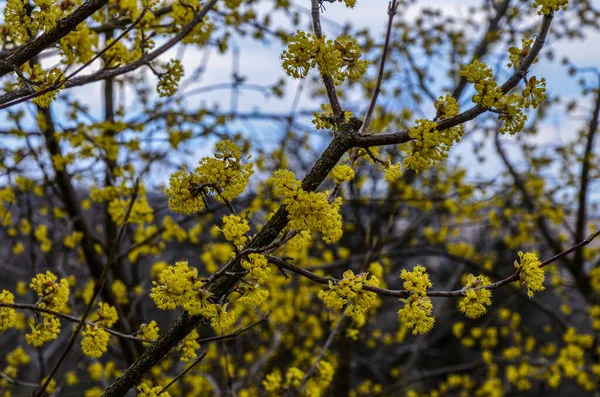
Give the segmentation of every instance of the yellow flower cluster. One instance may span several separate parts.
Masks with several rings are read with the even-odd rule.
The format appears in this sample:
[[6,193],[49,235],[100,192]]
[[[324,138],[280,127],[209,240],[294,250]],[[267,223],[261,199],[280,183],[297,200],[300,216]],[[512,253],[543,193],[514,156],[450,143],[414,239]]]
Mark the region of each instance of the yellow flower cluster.
[[95,54],[94,49],[98,44],[98,37],[96,32],[92,31],[86,23],[82,22],[77,28],[61,39],[60,44],[61,54],[64,56],[63,63],[70,65],[76,62],[81,63],[87,63]]
[[58,88],[47,92],[36,97],[32,99],[33,103],[43,108],[49,107],[51,103],[55,100],[57,95],[62,88],[62,85],[59,84],[64,82],[65,77],[61,69],[57,68],[53,68],[46,74],[43,80],[41,85],[34,86],[34,91],[37,92],[57,84]]
[[417,172],[424,170],[447,159],[450,150],[454,142],[459,142],[463,134],[463,126],[451,128],[441,133],[436,130],[437,123],[426,119],[416,120],[416,125],[409,129],[409,136],[413,139],[411,142],[411,154],[404,159],[403,163],[406,168],[415,170]]
[[560,349],[555,365],[559,377],[561,372],[566,377],[572,379],[576,379],[577,383],[587,391],[592,391],[595,387],[595,382],[589,377],[585,371],[585,352],[593,348],[594,344],[594,339],[593,335],[585,334],[580,334],[576,332],[575,328],[569,327],[563,336],[563,339],[566,345]]
[[491,306],[491,291],[487,289],[478,288],[491,284],[488,278],[482,275],[476,277],[470,273],[467,277],[467,282],[464,288],[466,293],[466,297],[460,299],[459,306],[460,311],[464,313],[467,318],[477,318],[486,313],[486,306]]
[[171,174],[169,187],[167,188],[166,193],[168,200],[168,207],[174,212],[184,214],[188,214],[200,212],[204,209],[204,202],[200,192],[197,192],[196,186],[193,182],[194,178],[193,174],[187,174],[185,166],[182,170]]
[[[523,113],[523,108],[537,108],[546,98],[546,84],[545,79],[537,80],[535,76],[530,78],[521,96],[517,94],[503,95],[501,89],[494,80],[491,68],[482,62],[475,60],[474,62],[462,68],[460,74],[467,79],[470,83],[474,83],[477,94],[473,96],[472,101],[486,108],[495,108],[499,114],[499,119],[506,123],[499,129],[502,134],[514,134],[522,130],[528,117]],[[518,68],[530,51],[531,40],[523,39],[523,48],[511,47],[509,51],[510,66]]]
[[496,104],[503,96],[501,89],[493,78],[493,74],[491,68],[484,63],[478,60],[474,60],[470,65],[463,66],[460,71],[460,75],[466,78],[468,82],[473,83],[477,92],[477,94],[472,97],[472,101],[486,108],[490,108],[496,105]]
[[324,303],[327,307],[338,310],[347,305],[348,305],[344,313],[346,316],[357,319],[369,311],[378,302],[378,298],[376,294],[372,292],[364,290],[362,285],[379,286],[379,280],[373,275],[367,280],[368,273],[364,273],[359,275],[355,275],[352,270],[348,270],[343,273],[343,278],[336,284],[330,281],[328,289],[319,291],[318,296]]
[[[211,314],[213,310],[212,305],[207,300],[210,295],[208,291],[202,289],[200,280],[198,278],[198,270],[195,268],[190,268],[187,261],[181,261],[172,266],[168,267],[160,273],[158,282],[153,281],[154,286],[151,291],[150,296],[154,301],[158,308],[165,310],[173,310],[180,306],[194,315],[206,315]],[[198,305],[196,301],[199,299],[205,304]]]
[[269,298],[270,294],[268,290],[259,287],[259,285],[247,285],[247,283],[244,287],[244,291],[242,296],[238,300],[238,302],[246,306],[253,308],[259,307]]
[[384,177],[389,183],[393,183],[399,179],[402,175],[401,163],[392,164],[388,161],[384,167],[385,171]]
[[182,356],[181,355],[180,361],[187,362],[191,361],[197,357],[196,351],[200,348],[200,344],[197,341],[199,335],[195,329],[185,337],[177,347],[177,351],[181,352]]
[[226,308],[227,304],[223,305],[212,304],[209,299],[213,294],[202,287],[202,282],[198,277],[198,270],[195,268],[190,268],[187,261],[180,261],[173,266],[169,266],[160,273],[158,282],[153,281],[154,286],[151,291],[150,296],[154,301],[158,308],[165,310],[173,310],[179,307],[184,309],[190,314],[196,316],[203,316],[211,319],[211,324],[215,330],[222,331],[230,327],[235,321],[234,312],[226,312]]
[[229,140],[219,142],[216,146],[217,150],[214,154],[214,158],[210,157],[203,158],[194,172],[187,175],[184,169],[171,175],[170,184],[166,191],[169,207],[174,212],[185,214],[200,212],[204,207],[202,195],[208,192],[215,193],[217,201],[231,200],[243,193],[253,173],[253,163],[241,164],[242,155],[241,148]]
[[[338,127],[332,123],[332,119],[334,115],[330,104],[323,104],[323,102],[320,106],[321,108],[321,112],[313,112],[313,118],[311,121],[317,130],[322,129],[332,129]],[[353,115],[353,113],[349,111],[344,111],[345,122],[348,123]]]
[[426,295],[426,289],[433,287],[425,268],[417,264],[410,273],[404,268],[400,277],[404,280],[403,287],[412,293],[408,299],[400,299],[405,305],[398,313],[399,318],[403,325],[412,330],[414,335],[428,332],[433,327],[435,320],[432,316],[433,308],[431,301]]
[[542,15],[543,14],[548,15],[555,11],[558,11],[559,9],[566,10],[569,0],[535,0],[532,7],[536,8],[541,7],[538,11],[538,14]]
[[46,342],[56,339],[60,331],[60,321],[54,316],[42,314],[42,321],[34,324],[30,324],[31,328],[31,332],[25,335],[26,342],[31,345],[35,347],[39,347]]
[[118,316],[116,308],[109,305],[109,304],[101,302],[97,310],[92,317],[92,321],[100,326],[105,327],[110,327],[118,321]]
[[541,262],[539,260],[538,254],[530,252],[524,253],[519,250],[518,255],[521,263],[515,260],[514,264],[519,272],[520,282],[522,286],[526,286],[528,290],[528,297],[533,297],[534,293],[545,289],[543,283],[545,279],[544,270],[540,266]]
[[[296,367],[290,367],[287,371],[284,380],[279,369],[267,374],[262,384],[269,397],[283,396],[287,390],[298,389],[301,385],[305,375],[304,371]],[[321,360],[318,364],[315,374],[309,378],[304,387],[300,392],[300,396],[305,397],[318,397],[324,395],[332,380],[335,373],[335,369],[333,365],[327,361]]]
[[331,176],[334,180],[336,184],[340,184],[344,182],[348,182],[354,179],[355,175],[354,170],[348,165],[338,165],[333,168],[331,172]]
[[137,397],[170,397],[170,394],[167,392],[162,392],[162,386],[157,386],[152,388],[145,383],[142,383],[136,387],[139,392]]
[[109,340],[109,333],[103,328],[91,325],[86,325],[86,329],[82,333],[83,338],[81,342],[81,347],[84,354],[89,357],[96,358],[100,357],[107,351],[107,347]]
[[335,41],[329,40],[324,37],[319,38],[315,35],[298,30],[296,34],[288,40],[288,47],[281,53],[282,65],[288,76],[299,79],[306,77],[311,69],[318,67],[322,75],[331,75],[337,83],[341,83],[347,78],[351,80],[357,80],[365,73],[369,63],[365,60],[361,60],[362,51],[355,39],[347,35],[338,37]]
[[114,44],[114,38],[110,38],[106,43],[106,47],[111,46],[103,55],[103,59],[105,63],[105,67],[110,68],[114,68],[126,64],[130,61],[131,55],[130,51],[119,41]]
[[527,82],[527,87],[522,91],[523,101],[523,105],[528,108],[530,107],[537,108],[542,102],[546,100],[546,81],[543,77],[540,81],[533,75]]
[[522,130],[527,120],[527,115],[522,112],[522,98],[517,94],[510,94],[504,96],[502,101],[499,102],[495,105],[500,112],[498,119],[505,122],[503,126],[499,130],[501,134],[507,134],[514,135]]
[[177,222],[175,222],[171,216],[165,216],[162,223],[164,231],[161,235],[162,239],[166,241],[171,241],[175,238],[179,242],[185,241],[188,237],[186,230],[180,226]]
[[[154,220],[153,210],[150,206],[145,195],[140,195],[135,201],[132,207],[130,215],[127,222],[132,224],[136,224],[140,225],[144,223],[150,223]],[[116,225],[121,225],[125,218],[130,203],[130,199],[115,198],[109,202],[108,209],[109,214]]]
[[78,231],[74,231],[73,233],[67,236],[65,236],[64,241],[64,245],[66,248],[73,249],[76,247],[83,238],[83,233]]
[[225,239],[233,243],[235,246],[240,247],[244,245],[248,238],[246,234],[250,229],[248,224],[248,220],[244,219],[239,216],[231,214],[233,215],[223,216],[223,228],[219,230],[221,230],[224,235]]
[[[142,324],[140,327],[140,337],[144,339],[153,340],[154,340],[158,339],[160,330],[156,322],[157,321],[152,320],[149,324]],[[145,345],[149,345],[149,343],[145,342],[144,343]]]
[[263,284],[269,279],[270,275],[270,268],[267,259],[264,255],[260,254],[253,253],[248,255],[248,260],[242,260],[242,267],[249,271],[249,276],[255,280],[258,284]]
[[30,286],[40,298],[37,306],[57,311],[63,311],[68,301],[69,293],[69,287],[66,279],[62,279],[57,282],[57,277],[52,272],[48,271],[44,274],[42,273],[35,276],[32,280]]
[[[14,309],[5,307],[0,307],[0,333],[10,328],[14,325],[16,318],[16,313]],[[14,295],[10,291],[4,290],[0,294],[0,303],[14,304]]]
[[[26,42],[31,36],[35,36],[41,30],[47,31],[52,29],[56,24],[60,10],[57,6],[56,0],[33,0],[33,5],[23,0],[8,0],[5,7],[4,12],[5,23],[12,38],[19,42]],[[33,11],[27,9],[33,6]],[[28,7],[25,7],[26,3]]]
[[[173,18],[172,32],[179,32],[184,27],[192,22],[196,11],[190,12],[190,8],[193,8],[189,2],[182,2],[178,1],[172,3],[172,11],[169,15]],[[206,44],[210,38],[214,28],[213,24],[203,21],[203,22],[195,26],[190,33],[185,36],[181,41],[182,44],[195,44],[202,46]],[[199,1],[194,4],[198,5]]]
[[31,361],[30,357],[21,346],[20,346],[15,349],[6,355],[6,360],[9,365],[16,367],[26,365]]
[[444,96],[439,98],[434,102],[434,106],[437,112],[437,118],[443,119],[455,116],[459,113],[459,107],[456,99],[451,96],[449,93]]
[[296,180],[293,172],[286,170],[276,170],[269,182],[275,187],[275,193],[284,197],[282,201],[288,212],[289,221],[288,228],[299,231],[310,231],[322,233],[323,240],[327,243],[337,242],[342,237],[342,220],[339,208],[341,204],[341,199],[337,198],[331,203],[329,203],[327,192],[307,192],[301,188],[301,182]]
[[36,229],[34,233],[34,235],[36,239],[40,244],[40,250],[43,252],[48,252],[51,250],[52,246],[52,242],[48,237],[48,230],[46,225],[44,224],[40,224]]
[[400,277],[401,279],[405,280],[403,284],[403,288],[418,295],[425,296],[427,288],[431,288],[432,284],[427,273],[427,270],[422,265],[417,265],[410,272],[405,269],[402,270]]
[[129,301],[127,287],[123,281],[118,279],[116,279],[111,286],[111,289],[118,304],[125,304],[129,303]]
[[4,9],[4,21],[9,34],[16,42],[26,42],[29,38],[29,26],[31,19],[26,9],[23,0],[8,0]]
[[216,309],[215,315],[211,319],[211,326],[215,331],[219,333],[223,333],[233,326],[236,320],[235,312],[232,310],[228,312],[226,311],[228,304],[226,303],[222,305],[215,305]]
[[176,59],[172,59],[166,66],[167,71],[159,75],[159,80],[157,86],[157,91],[160,97],[171,96],[175,94],[178,88],[178,84],[182,77],[184,73],[183,67],[180,61]]
[[522,41],[522,48],[514,46],[509,47],[508,51],[509,55],[509,59],[510,61],[507,66],[512,67],[516,70],[520,67],[521,63],[529,54],[531,50],[531,44],[533,43],[533,39],[529,39],[523,38]]

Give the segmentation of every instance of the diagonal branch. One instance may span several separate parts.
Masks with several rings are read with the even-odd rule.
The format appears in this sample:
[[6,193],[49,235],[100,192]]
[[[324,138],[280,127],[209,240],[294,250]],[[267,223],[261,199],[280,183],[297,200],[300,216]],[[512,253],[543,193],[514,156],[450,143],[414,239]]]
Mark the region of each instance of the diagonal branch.
[[[184,311],[174,322],[159,338],[156,342],[146,349],[142,356],[121,375],[104,393],[101,397],[122,397],[141,380],[144,375],[163,357],[187,335],[203,321],[202,316],[192,316]],[[372,146],[370,139],[385,137],[376,143],[382,145],[406,142],[407,132],[396,134],[391,134],[372,136],[356,136],[362,124],[360,120],[353,118],[347,123],[343,123],[340,127],[340,133],[334,135],[333,139],[309,172],[302,181],[302,188],[309,193],[316,190],[346,152],[354,147],[365,147]],[[246,249],[260,249],[274,242],[288,223],[288,213],[285,206],[281,206],[249,243]],[[217,301],[226,297],[240,281],[237,277],[225,276],[215,280],[208,288]],[[552,14],[543,18],[541,29],[531,53],[536,55],[540,52],[552,20]],[[521,80],[532,63],[535,57],[526,58],[518,72],[518,76],[510,79],[502,87],[504,93],[510,90]],[[442,120],[446,129],[458,124],[471,119],[484,112],[484,108],[476,107],[466,113],[465,120],[459,121],[456,117]],[[241,264],[237,263],[230,271],[236,273],[242,270]]]
[[[323,277],[299,266],[292,264],[281,258],[273,256],[266,256],[269,262],[279,267],[293,272],[320,284],[327,285],[330,283],[337,284],[340,280],[330,277]],[[587,245],[600,235],[600,230],[579,243],[568,249],[540,263],[540,267],[544,267]],[[361,289],[383,296],[387,296],[401,298],[407,298],[413,293],[406,290],[393,290],[376,287],[368,285],[363,285]],[[482,289],[494,290],[517,281],[521,278],[518,270],[508,277],[488,285],[475,288],[475,290]],[[435,297],[458,298],[466,296],[466,291],[462,289],[458,290],[438,291],[427,291],[426,295],[430,297]]]
[[[112,69],[106,69],[84,76],[76,77],[71,79],[64,84],[63,88],[69,88],[107,79],[116,77],[123,74],[133,71],[149,63],[167,51],[190,33],[204,18],[218,0],[210,0],[192,20],[189,24],[182,28],[180,32],[155,50],[143,56],[138,60],[126,65]],[[0,104],[5,104],[14,100],[33,93],[33,89],[29,87],[25,87],[0,96]]]
[[[501,87],[502,92],[505,94],[511,90],[526,76],[529,69],[542,49],[554,15],[545,15],[542,21],[539,34],[537,36],[530,53],[523,61],[520,66]],[[398,132],[385,134],[371,135],[362,135],[354,137],[352,144],[356,147],[363,147],[390,145],[405,143],[413,139],[408,135],[408,130]],[[489,110],[479,105],[477,105],[455,116],[438,121],[436,129],[442,131],[464,123],[473,119]]]
[[131,199],[116,240],[113,246],[108,259],[103,269],[99,279],[96,280],[92,296],[84,312],[65,349],[48,376],[46,378],[41,388],[34,396],[39,397],[43,396],[45,391],[60,367],[65,360],[67,355],[74,345],[81,331],[85,324],[85,320],[90,313],[96,299],[100,293],[104,286],[108,272],[114,260],[122,237],[139,191],[139,179],[136,179]]
[[26,45],[20,48],[16,51],[10,54],[4,59],[0,60],[0,78],[18,68],[26,62],[32,59],[44,50],[50,47],[73,30],[82,22],[106,4],[109,0],[88,0],[71,14],[65,18],[59,20],[54,28],[31,41]]
[[[578,199],[578,207],[575,231],[575,241],[582,239],[586,230],[587,216],[587,198],[589,186],[589,176],[591,165],[591,161],[593,154],[593,148],[595,136],[599,126],[600,106],[600,84],[597,89],[595,105],[589,127],[581,172],[580,183],[580,187]],[[583,258],[583,251],[578,251],[575,256],[574,263],[577,266],[582,266]]]
[[[333,79],[330,75],[322,74],[321,77],[327,93],[332,110],[334,116],[338,116],[342,114],[343,110],[340,104],[336,91]],[[313,27],[316,37],[320,39],[323,36],[322,31],[320,18],[321,0],[311,0],[312,4],[311,12]]]

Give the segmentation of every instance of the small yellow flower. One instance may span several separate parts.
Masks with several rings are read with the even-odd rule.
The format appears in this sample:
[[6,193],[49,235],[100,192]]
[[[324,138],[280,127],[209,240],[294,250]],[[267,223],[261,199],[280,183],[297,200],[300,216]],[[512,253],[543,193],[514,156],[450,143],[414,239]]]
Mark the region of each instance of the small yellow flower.
[[31,332],[25,335],[26,342],[31,345],[35,347],[39,347],[46,342],[56,339],[60,331],[60,321],[54,316],[47,315],[43,317],[42,321],[31,325]]
[[348,182],[354,179],[355,175],[354,171],[351,166],[345,165],[336,165],[331,172],[331,175],[334,180],[336,184],[340,184],[344,182]]
[[200,344],[196,341],[199,337],[199,336],[196,330],[192,330],[181,342],[177,349],[178,351],[182,352],[181,361],[186,362],[193,360],[197,357],[196,351],[200,348]]
[[[150,323],[141,325],[140,330],[141,331],[139,336],[144,339],[153,340],[154,340],[158,339],[159,333],[159,328],[157,325],[156,321],[152,320]],[[149,343],[145,342],[144,343],[145,345],[149,345]]]
[[426,268],[420,265],[416,265],[410,272],[405,269],[402,270],[400,278],[404,280],[403,287],[407,290],[421,296],[426,296],[426,289],[432,287],[432,284],[427,273]]
[[268,280],[270,276],[270,268],[267,259],[264,255],[260,254],[248,254],[248,260],[242,260],[242,267],[249,271],[249,276],[256,280],[256,282],[260,284],[264,284]]
[[118,321],[118,316],[116,308],[109,305],[109,304],[101,302],[97,310],[91,320],[100,326],[106,327],[110,327]]
[[84,354],[88,356],[88,357],[97,358],[101,357],[107,350],[107,346],[109,341],[109,335],[107,331],[102,328],[91,325],[86,325],[86,329],[82,333],[83,338],[81,343],[81,347]]
[[528,296],[531,297],[536,293],[545,289],[543,285],[545,278],[544,270],[540,267],[541,263],[537,254],[532,252],[524,253],[519,250],[518,255],[520,259],[520,263],[516,260],[514,264],[519,271],[520,282],[522,286],[526,286],[528,290]]
[[178,84],[182,77],[184,73],[184,69],[179,60],[175,59],[171,59],[169,63],[166,66],[166,72],[160,75],[157,87],[157,91],[160,97],[172,96],[177,92]]
[[[14,309],[4,307],[0,307],[0,333],[14,326],[16,318],[16,313]],[[14,295],[10,292],[4,289],[0,294],[0,302],[5,303],[14,304]]]
[[419,295],[415,293],[405,300],[401,299],[406,305],[398,311],[399,318],[403,325],[412,330],[413,335],[425,333],[431,330],[436,320],[432,316],[433,307],[429,297]]
[[251,229],[248,224],[248,220],[242,218],[236,215],[229,215],[223,217],[223,227],[221,230],[227,240],[231,242],[238,247],[242,246],[246,242],[248,238],[245,234]]
[[65,278],[57,282],[57,277],[52,272],[48,271],[45,274],[41,273],[32,279],[30,286],[37,294],[41,299],[38,305],[41,307],[53,310],[60,311],[64,310],[69,298],[69,291],[68,282]]
[[236,319],[235,312],[233,311],[226,312],[227,303],[223,305],[216,305],[216,311],[215,315],[211,319],[211,325],[214,330],[219,333],[223,333],[229,329],[235,323]]
[[459,304],[459,309],[469,318],[477,318],[486,313],[486,306],[491,306],[491,291],[487,289],[478,288],[491,284],[488,278],[482,275],[476,276],[469,274],[465,288],[466,293],[466,297],[460,299]]
[[170,397],[170,394],[167,392],[162,392],[163,387],[161,386],[157,386],[152,388],[145,383],[142,383],[136,387],[139,392],[137,397]]

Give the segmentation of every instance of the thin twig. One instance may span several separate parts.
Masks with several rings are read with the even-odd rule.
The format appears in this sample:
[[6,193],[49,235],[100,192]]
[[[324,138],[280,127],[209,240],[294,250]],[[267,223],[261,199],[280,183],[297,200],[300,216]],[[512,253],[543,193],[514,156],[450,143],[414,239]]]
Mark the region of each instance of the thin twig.
[[[335,85],[331,76],[325,74],[321,74],[322,81],[326,89],[327,94],[332,110],[334,117],[339,116],[344,112],[340,104],[336,91]],[[320,39],[323,36],[322,31],[320,17],[321,4],[320,0],[312,0],[312,5],[311,12],[313,27],[316,37]]]
[[[321,284],[328,284],[331,282],[336,285],[339,281],[338,279],[320,276],[304,268],[294,265],[283,259],[275,256],[267,256],[268,261],[279,267],[286,269]],[[578,249],[592,242],[596,237],[600,236],[600,231],[597,231],[586,239],[574,246],[540,263],[540,267],[544,267],[556,261]],[[376,287],[368,285],[363,285],[363,290],[375,293],[379,295],[402,298],[410,296],[412,292],[405,290],[393,290]],[[506,278],[491,284],[474,288],[475,290],[484,289],[493,290],[514,282],[520,279],[518,270],[510,276]],[[462,289],[458,290],[440,291],[427,291],[427,296],[434,297],[462,297],[466,296],[466,291]]]
[[4,372],[0,371],[0,378],[4,379],[6,382],[19,386],[21,386],[35,389],[35,388],[39,387],[39,384],[22,381],[13,378],[5,374]]
[[368,130],[381,88],[387,54],[389,50],[391,33],[394,16],[396,15],[399,3],[395,0],[392,0],[388,5],[388,22],[384,46],[382,51],[381,60],[377,77],[376,84],[370,103],[369,107],[365,116],[363,124],[360,133],[363,134]]
[[345,314],[342,314],[335,327],[329,335],[328,338],[322,348],[319,355],[315,361],[311,366],[306,372],[299,387],[298,387],[297,391],[300,392],[307,382],[309,378],[313,375],[316,370],[319,363],[324,357],[336,336],[339,332],[342,327],[343,322],[345,318]]
[[260,324],[266,320],[270,314],[269,311],[264,317],[257,321],[245,327],[239,329],[229,334],[205,338],[196,340],[199,343],[204,343],[217,341],[234,338],[243,333],[251,329]]
[[183,371],[172,380],[164,387],[162,388],[161,393],[161,394],[165,392],[170,387],[180,379],[188,372],[192,369],[204,359],[208,352],[206,351],[203,353],[193,362]]
[[[0,307],[5,307],[22,310],[28,310],[34,312],[34,313],[39,312],[50,314],[68,321],[79,323],[81,318],[73,316],[60,312],[45,308],[42,308],[33,304],[13,303],[0,302]],[[85,321],[85,324],[101,328],[108,332],[108,333],[120,338],[143,342],[152,343],[155,341],[136,337],[137,336],[125,334],[97,324],[91,321]]]
[[41,397],[57,372],[61,365],[65,360],[67,355],[74,345],[77,338],[82,329],[85,324],[85,320],[91,311],[97,297],[104,286],[106,277],[118,250],[119,244],[123,235],[134,204],[137,198],[139,190],[139,177],[135,182],[127,211],[115,242],[113,246],[108,259],[96,284],[91,298],[80,320],[78,325],[72,335],[66,348],[46,379],[40,390],[35,395],[35,397]]
[[136,26],[141,22],[148,8],[144,8],[137,19],[129,26],[116,38],[109,44],[88,61],[62,80],[36,92],[7,103],[0,105],[0,110],[6,108],[10,107],[45,94],[52,91],[59,89],[68,81],[90,65],[104,54],[115,45]]

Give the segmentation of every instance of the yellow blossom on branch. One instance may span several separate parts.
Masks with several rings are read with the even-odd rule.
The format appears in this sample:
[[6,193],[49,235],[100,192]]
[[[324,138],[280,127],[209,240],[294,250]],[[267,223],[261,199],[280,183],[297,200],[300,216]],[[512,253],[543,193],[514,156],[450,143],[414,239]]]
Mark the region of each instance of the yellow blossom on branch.
[[68,302],[69,292],[69,287],[66,279],[62,279],[58,282],[56,277],[52,272],[48,271],[45,273],[41,273],[32,279],[30,286],[40,298],[39,306],[45,308],[58,311],[62,311]]
[[466,297],[460,299],[459,304],[459,309],[469,318],[477,318],[486,313],[486,306],[491,306],[491,291],[487,289],[478,288],[491,284],[488,278],[482,275],[476,277],[470,273],[467,278],[467,282],[464,288],[466,293]]
[[410,272],[405,269],[403,269],[401,273],[400,278],[404,280],[403,287],[407,290],[421,296],[426,296],[426,289],[432,287],[432,284],[427,273],[426,268],[420,265],[416,265]]
[[544,270],[540,267],[541,263],[537,253],[530,252],[524,253],[519,250],[518,254],[520,261],[515,261],[514,264],[519,272],[520,284],[528,289],[527,293],[529,297],[533,296],[535,291],[536,293],[545,289],[543,283],[545,279]]
[[170,395],[167,391],[163,392],[163,387],[161,386],[151,387],[146,384],[146,383],[142,383],[136,387],[139,392],[137,396],[138,397],[170,397]]
[[344,182],[348,182],[354,179],[355,174],[353,168],[347,165],[339,165],[334,167],[331,172],[331,176],[334,180],[336,184],[340,184]]
[[[14,309],[4,307],[0,307],[0,333],[10,328],[14,325],[16,317],[16,313]],[[0,294],[0,302],[3,303],[14,304],[14,295],[10,292],[4,289]]]
[[96,358],[100,357],[107,351],[107,347],[109,340],[109,335],[107,331],[102,328],[91,325],[86,325],[86,329],[82,333],[83,338],[81,342],[81,347],[84,354],[89,357]]
[[26,342],[31,345],[35,347],[39,347],[46,342],[56,339],[60,331],[60,321],[54,316],[47,315],[42,317],[40,322],[31,325],[31,332],[25,335]]
[[242,164],[242,153],[241,148],[229,140],[225,140],[216,144],[216,151],[214,157],[204,157],[192,174],[187,174],[185,168],[171,175],[170,184],[166,191],[169,207],[174,212],[185,214],[199,212],[204,209],[204,205],[202,195],[210,193],[215,194],[215,200],[222,202],[229,201],[243,193],[253,173],[253,163]]
[[298,231],[307,231],[320,232],[324,241],[327,243],[337,242],[342,236],[342,220],[340,212],[341,199],[337,198],[330,204],[327,192],[307,192],[301,188],[301,182],[296,180],[293,172],[286,170],[276,170],[269,182],[275,187],[275,193],[284,196],[282,203],[285,205],[288,212],[289,221],[288,228]]
[[188,362],[198,357],[196,351],[200,348],[200,344],[196,340],[200,337],[195,329],[194,329],[182,340],[180,344],[176,349],[181,352],[182,355],[179,361]]
[[414,292],[408,299],[400,299],[405,304],[403,308],[398,311],[398,316],[403,325],[412,330],[413,335],[425,333],[431,330],[436,320],[432,316],[433,307],[430,298],[425,296],[420,296]]
[[221,230],[228,241],[232,242],[235,246],[240,247],[246,242],[248,238],[245,234],[251,229],[248,224],[248,220],[244,219],[239,216],[231,214],[233,215],[223,216],[223,227]]

